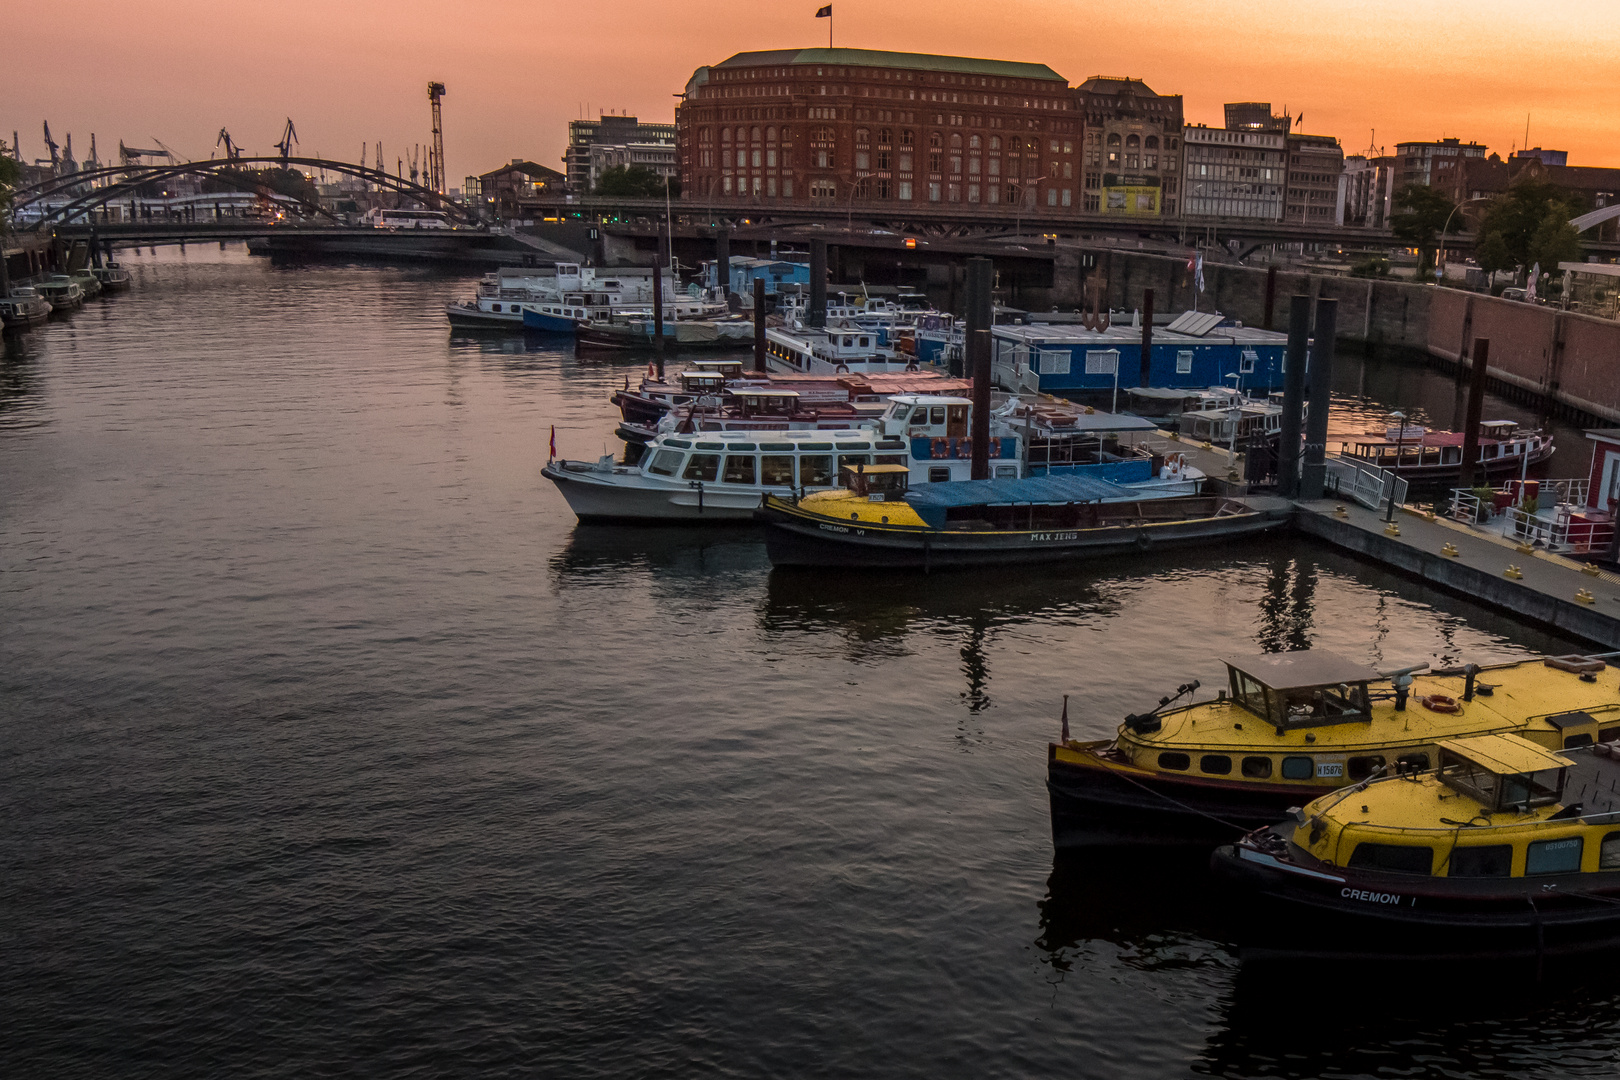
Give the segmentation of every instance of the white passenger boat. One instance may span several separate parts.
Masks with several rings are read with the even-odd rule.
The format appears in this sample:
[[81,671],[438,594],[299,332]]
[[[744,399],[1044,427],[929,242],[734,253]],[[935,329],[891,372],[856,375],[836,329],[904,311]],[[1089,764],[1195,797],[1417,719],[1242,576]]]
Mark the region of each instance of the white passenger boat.
[[[649,442],[637,466],[617,464],[609,455],[592,462],[555,459],[542,468],[581,519],[636,522],[748,520],[766,494],[787,495],[837,487],[845,465],[904,465],[913,486],[971,479],[971,399],[951,395],[895,394],[880,419],[843,430],[740,430],[661,433]],[[1035,471],[1042,475],[1088,475],[1142,489],[1147,497],[1182,493],[1195,488],[1202,475],[1160,455],[1118,449],[1118,434],[1152,428],[1139,418],[1092,413],[1081,423],[1098,429],[1098,455],[1078,453],[1062,459],[1048,451]],[[1066,433],[1061,423],[1037,432],[1034,420],[1014,407],[990,420],[989,471],[993,479],[1016,479],[1026,475],[1023,429],[1048,443]]]
[[132,280],[128,271],[115,263],[109,262],[103,266],[90,268],[90,272],[100,283],[103,291],[108,292],[120,291],[130,287]]
[[916,372],[922,368],[915,357],[879,342],[876,332],[853,327],[819,329],[772,327],[767,329],[767,361],[773,371],[819,374]]
[[[446,313],[451,325],[472,328],[520,329],[524,324],[524,306],[551,304],[568,295],[591,294],[594,305],[611,310],[650,305],[653,298],[650,268],[616,268],[610,270],[559,262],[554,268],[504,267],[482,279],[473,300],[447,304]],[[687,299],[676,295],[670,282],[664,282],[665,299],[670,302]]]

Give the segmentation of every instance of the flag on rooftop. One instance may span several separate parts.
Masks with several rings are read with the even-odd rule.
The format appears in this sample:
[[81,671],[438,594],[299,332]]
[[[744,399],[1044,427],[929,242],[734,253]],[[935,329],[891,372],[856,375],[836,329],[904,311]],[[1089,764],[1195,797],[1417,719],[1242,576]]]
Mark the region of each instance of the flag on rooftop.
[[832,18],[832,5],[829,4],[817,10],[815,17],[818,18]]

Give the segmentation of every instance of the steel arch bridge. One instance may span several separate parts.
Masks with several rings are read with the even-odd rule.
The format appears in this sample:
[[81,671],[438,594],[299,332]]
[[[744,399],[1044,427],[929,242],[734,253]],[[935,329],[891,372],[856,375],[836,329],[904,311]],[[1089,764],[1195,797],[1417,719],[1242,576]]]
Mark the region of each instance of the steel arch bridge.
[[[276,155],[260,157],[245,156],[194,162],[175,162],[158,165],[116,165],[59,176],[14,191],[13,212],[66,194],[75,196],[63,204],[49,208],[31,228],[36,231],[47,231],[91,209],[135,195],[140,186],[184,176],[206,176],[242,191],[289,200],[314,214],[334,220],[332,215],[313,201],[276,190],[262,181],[241,172],[244,168],[306,168],[336,172],[372,183],[442,211],[465,224],[476,224],[476,213],[423,186],[377,169],[340,161]],[[103,186],[73,195],[86,184],[107,181]]]

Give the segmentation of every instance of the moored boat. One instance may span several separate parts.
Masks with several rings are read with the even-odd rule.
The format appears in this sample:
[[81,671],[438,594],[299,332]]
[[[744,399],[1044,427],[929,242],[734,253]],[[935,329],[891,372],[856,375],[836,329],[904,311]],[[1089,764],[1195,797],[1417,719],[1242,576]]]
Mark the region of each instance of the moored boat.
[[69,277],[79,285],[86,299],[91,299],[99,296],[103,290],[100,280],[87,267],[69,272]]
[[1164,547],[1208,544],[1273,529],[1286,521],[1286,500],[1185,494],[1188,484],[1168,473],[1128,487],[1083,474],[936,483],[909,491],[908,477],[888,470],[872,478],[853,477],[846,490],[821,492],[798,498],[769,496],[755,516],[766,528],[766,552],[774,565],[925,569],[1048,562],[1136,553]]
[[103,291],[109,293],[127,290],[132,285],[132,278],[127,270],[115,263],[109,261],[105,266],[91,267],[90,272],[100,284]]
[[1241,894],[1245,911],[1264,931],[1264,944],[1340,951],[1362,947],[1405,956],[1430,951],[1459,955],[1538,956],[1620,945],[1620,745],[1609,741],[1554,752],[1514,734],[1490,734],[1439,741],[1434,771],[1373,778],[1308,804],[1282,823],[1257,830],[1212,855],[1212,870]]
[[[1464,433],[1431,431],[1409,427],[1342,440],[1338,457],[1394,472],[1413,484],[1454,479],[1460,475],[1465,438]],[[1556,451],[1551,435],[1537,430],[1523,428],[1514,421],[1500,420],[1481,422],[1475,468],[1487,475],[1517,474],[1549,458]]]
[[57,274],[46,278],[36,286],[37,291],[51,304],[53,314],[60,314],[75,310],[82,306],[85,297],[82,288],[69,275]]
[[31,286],[14,286],[8,295],[0,298],[0,320],[7,329],[23,329],[46,321],[52,311],[52,305]]
[[1480,734],[1515,733],[1552,750],[1620,736],[1620,693],[1595,679],[1605,661],[1586,657],[1556,657],[1428,672],[1425,665],[1381,672],[1346,658],[1316,650],[1225,659],[1227,679],[1214,700],[1170,706],[1199,688],[1191,681],[1147,713],[1128,715],[1112,739],[1076,740],[1067,736],[1048,747],[1048,783],[1056,848],[1127,844],[1214,845],[1281,819],[1288,808],[1369,776],[1380,769],[1421,771],[1433,767],[1441,740]]

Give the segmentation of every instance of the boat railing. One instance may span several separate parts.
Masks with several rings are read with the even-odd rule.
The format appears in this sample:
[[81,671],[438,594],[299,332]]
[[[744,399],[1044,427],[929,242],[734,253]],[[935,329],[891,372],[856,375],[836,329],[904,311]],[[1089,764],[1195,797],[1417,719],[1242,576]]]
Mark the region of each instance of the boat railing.
[[[1470,524],[1483,523],[1513,507],[1522,506],[1526,495],[1536,498],[1539,512],[1558,507],[1577,507],[1586,505],[1589,491],[1589,478],[1579,478],[1518,481],[1511,481],[1501,485],[1451,489],[1451,518]],[[1489,496],[1481,495],[1488,490]]]
[[1341,497],[1348,498],[1370,509],[1379,509],[1388,505],[1392,492],[1396,506],[1404,506],[1408,496],[1408,481],[1390,471],[1357,460],[1340,457],[1326,462],[1326,490]]

